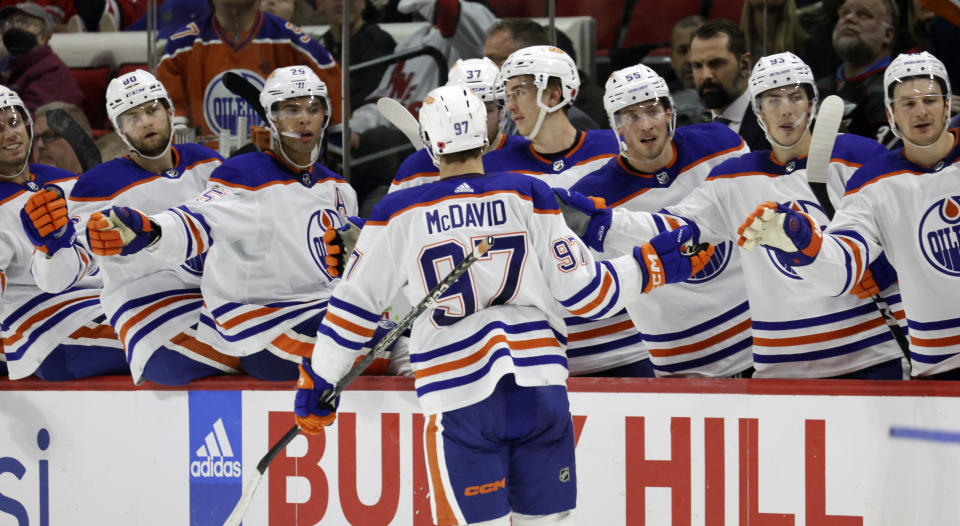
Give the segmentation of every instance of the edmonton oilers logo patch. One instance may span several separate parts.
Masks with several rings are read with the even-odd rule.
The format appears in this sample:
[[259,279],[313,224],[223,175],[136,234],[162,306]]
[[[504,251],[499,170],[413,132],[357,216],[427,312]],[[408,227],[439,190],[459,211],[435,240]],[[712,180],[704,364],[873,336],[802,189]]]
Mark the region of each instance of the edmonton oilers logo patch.
[[326,258],[327,254],[326,247],[323,238],[325,232],[329,227],[338,228],[342,227],[343,223],[336,210],[328,209],[323,209],[314,212],[310,218],[307,230],[307,238],[308,248],[315,263],[324,275],[329,279],[333,279],[327,271]]
[[[206,87],[203,100],[204,118],[208,126],[216,136],[223,130],[227,130],[233,135],[237,134],[236,125],[238,116],[246,116],[248,126],[265,126],[255,110],[240,97],[234,94],[225,87],[223,81],[224,71],[215,76]],[[258,90],[262,90],[265,80],[255,72],[244,69],[228,70],[236,73],[254,85]]]
[[951,276],[960,276],[960,196],[948,196],[937,201],[927,209],[921,219],[918,231],[918,239],[921,250],[925,258],[936,270]]
[[[803,200],[795,201],[790,205],[792,209],[803,212],[809,215],[821,225],[827,224],[827,216],[819,204],[814,202]],[[777,258],[775,249],[763,246],[766,254],[771,263],[780,273],[789,278],[797,280],[802,278],[795,272],[791,266],[785,265]]]
[[734,247],[733,242],[727,241],[715,245],[715,250],[713,255],[702,270],[687,280],[688,283],[701,283],[706,282],[718,276],[726,267],[730,261]]

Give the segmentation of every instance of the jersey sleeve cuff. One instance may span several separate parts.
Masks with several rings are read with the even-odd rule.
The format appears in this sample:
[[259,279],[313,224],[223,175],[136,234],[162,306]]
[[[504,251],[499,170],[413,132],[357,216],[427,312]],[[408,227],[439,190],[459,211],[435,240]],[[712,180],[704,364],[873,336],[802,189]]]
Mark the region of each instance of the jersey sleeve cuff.
[[144,249],[155,257],[171,263],[178,264],[186,261],[186,234],[180,221],[173,212],[168,211],[148,217],[160,227],[162,234],[156,242]]

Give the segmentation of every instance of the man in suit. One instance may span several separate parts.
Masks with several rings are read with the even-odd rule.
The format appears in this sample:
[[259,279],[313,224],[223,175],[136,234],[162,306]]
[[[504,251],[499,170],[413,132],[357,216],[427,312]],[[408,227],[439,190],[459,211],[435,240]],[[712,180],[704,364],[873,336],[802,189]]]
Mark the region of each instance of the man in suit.
[[710,119],[721,122],[740,135],[752,150],[771,149],[751,107],[747,87],[747,82],[752,69],[752,55],[746,48],[745,35],[739,26],[726,19],[715,19],[706,22],[694,31],[689,50],[693,80],[704,106],[710,109]]

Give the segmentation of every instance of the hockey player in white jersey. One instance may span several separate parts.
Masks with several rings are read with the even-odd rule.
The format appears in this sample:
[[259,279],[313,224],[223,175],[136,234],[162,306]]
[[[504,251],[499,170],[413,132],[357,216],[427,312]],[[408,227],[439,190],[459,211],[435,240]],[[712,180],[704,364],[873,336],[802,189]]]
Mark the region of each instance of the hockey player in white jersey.
[[792,269],[808,284],[827,294],[844,296],[868,274],[867,268],[883,251],[898,271],[900,289],[908,326],[913,377],[960,380],[960,307],[955,299],[960,293],[960,183],[958,128],[948,129],[952,94],[945,66],[932,54],[900,54],[884,72],[885,103],[891,128],[903,141],[904,149],[880,155],[865,165],[847,182],[843,203],[824,234],[796,211],[773,204],[761,207],[744,224],[744,247],[760,245],[795,263]]
[[59,381],[105,374],[122,374],[128,371],[122,347],[105,319],[99,300],[101,281],[97,278],[87,278],[68,290],[47,293],[38,288],[30,272],[30,263],[35,251],[42,257],[50,257],[70,246],[76,236],[76,226],[67,216],[65,207],[57,207],[55,202],[76,183],[76,175],[57,168],[40,164],[28,164],[33,132],[31,116],[18,93],[0,85],[0,228],[0,321],[2,325],[2,344],[0,348],[0,369],[12,379],[20,379],[35,374],[44,380]]
[[[628,256],[596,263],[585,246],[564,224],[552,190],[541,181],[514,174],[483,174],[481,152],[487,143],[483,102],[464,86],[444,86],[429,93],[420,112],[421,132],[440,162],[441,181],[391,193],[377,204],[359,239],[320,328],[312,362],[304,364],[294,406],[301,430],[316,434],[336,416],[318,402],[349,369],[374,330],[382,307],[400,290],[414,305],[488,234],[496,238],[493,248],[440,297],[438,306],[425,312],[412,324],[411,355],[418,397],[426,414],[425,446],[435,524],[503,525],[519,526],[571,523],[576,500],[576,471],[572,427],[565,385],[566,376],[564,310],[586,317],[601,317],[621,310],[628,296],[687,278],[709,258],[709,249],[687,259],[679,250],[690,234],[661,236]],[[468,489],[481,481],[502,481],[501,491],[479,492]]]
[[[695,124],[677,129],[673,101],[665,80],[646,65],[637,65],[614,72],[606,83],[604,101],[611,128],[618,134],[621,154],[572,186],[570,191],[604,200],[609,208],[654,212],[679,202],[701,184],[713,167],[726,160],[747,153],[749,149],[739,135],[720,123]],[[744,286],[739,252],[730,240],[717,245],[713,258],[703,271],[686,282],[637,299],[628,305],[628,313],[571,327],[569,337],[587,331],[644,341],[657,376],[725,376],[740,375],[752,367],[750,311]],[[588,373],[632,362],[635,352],[626,345],[613,348],[606,342],[592,346],[568,349],[568,356],[573,368]],[[603,245],[598,239],[599,233],[583,234],[584,240],[606,258],[623,255],[649,239],[624,237]],[[676,226],[676,220],[667,216],[662,226],[666,231]],[[600,227],[602,221],[593,221],[594,228]]]
[[[501,133],[500,125],[503,103],[503,87],[499,80],[500,70],[491,59],[485,57],[478,59],[461,59],[454,63],[449,70],[447,85],[467,85],[484,101],[487,113],[487,127],[488,145],[484,153],[497,150],[509,145],[526,141],[523,137]],[[422,148],[406,158],[400,166],[389,189],[390,192],[434,181],[439,178],[439,171],[426,149]]]
[[[755,377],[902,379],[901,350],[873,301],[848,294],[838,297],[823,294],[801,281],[790,262],[765,249],[740,254],[752,321]],[[806,179],[806,157],[810,141],[810,122],[816,109],[817,93],[811,69],[790,52],[760,58],[751,75],[749,89],[755,112],[773,147],[772,151],[753,152],[726,161],[712,169],[705,182],[677,204],[665,208],[682,223],[691,222],[698,227],[703,240],[711,242],[737,241],[742,220],[764,201],[785,202],[825,225],[827,218]],[[882,146],[866,138],[847,134],[838,136],[829,165],[829,177],[844,180],[863,163],[884,153]],[[615,209],[605,243],[615,243],[617,238],[624,235],[629,240],[658,233],[662,219],[653,214]],[[833,180],[827,187],[837,189],[841,184]]]
[[[177,264],[168,264],[145,254],[122,258],[94,257],[92,253],[104,255],[130,253],[131,247],[108,246],[116,231],[100,234],[100,227],[113,212],[133,205],[150,214],[175,206],[203,191],[211,172],[223,161],[216,152],[195,144],[172,145],[173,107],[162,84],[146,71],[138,70],[111,80],[107,90],[107,114],[119,135],[130,149],[130,155],[101,164],[82,175],[69,195],[70,214],[86,226],[87,236],[80,236],[72,246],[59,251],[51,258],[39,253],[33,257],[32,269],[38,285],[46,291],[57,292],[69,289],[98,269],[104,280],[101,302],[111,324],[123,343],[134,381],[138,383],[145,379],[168,385],[183,385],[194,379],[215,374],[240,372],[239,360],[198,341],[195,336],[202,300],[199,287],[203,266],[202,257]],[[140,217],[125,217],[130,222]]]
[[[296,378],[299,361],[312,353],[316,332],[341,269],[336,268],[339,247],[332,247],[333,234],[357,209],[356,194],[346,181],[317,162],[323,134],[332,112],[326,86],[308,66],[289,66],[271,72],[260,95],[260,103],[267,112],[274,149],[232,157],[210,175],[210,187],[193,200],[133,224],[120,221],[116,225],[130,254],[142,248],[154,256],[173,265],[207,254],[201,288],[204,300],[198,331],[198,339],[240,359],[246,373],[264,380],[288,380]],[[127,209],[118,216],[143,217],[137,209]],[[150,239],[149,245],[136,240]]]
[[578,130],[568,119],[566,111],[573,103],[580,88],[579,74],[572,58],[560,49],[552,46],[530,46],[512,53],[501,66],[501,78],[504,83],[506,108],[519,131],[528,141],[514,143],[486,154],[483,167],[489,171],[510,171],[528,174],[544,181],[553,187],[568,188],[583,176],[597,169],[619,153],[617,140],[612,130]]

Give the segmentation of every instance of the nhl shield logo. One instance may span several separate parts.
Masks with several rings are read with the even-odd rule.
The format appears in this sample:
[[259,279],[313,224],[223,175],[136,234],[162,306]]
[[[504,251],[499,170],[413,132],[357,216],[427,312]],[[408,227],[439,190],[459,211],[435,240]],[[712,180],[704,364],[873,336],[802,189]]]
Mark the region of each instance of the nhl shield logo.
[[659,183],[662,184],[666,184],[669,180],[669,174],[665,171],[661,171],[656,174],[656,178]]
[[559,475],[559,480],[562,482],[566,482],[570,481],[570,468],[568,467],[564,467],[560,470]]
[[951,276],[960,276],[960,196],[948,196],[937,201],[927,209],[921,219],[918,231],[918,241],[925,259],[938,271]]
[[38,184],[33,181],[27,181],[25,184],[26,188],[31,191],[35,192],[39,190],[41,188]]
[[553,171],[555,172],[559,172],[563,170],[564,168],[564,161],[561,159],[554,161],[553,166]]

